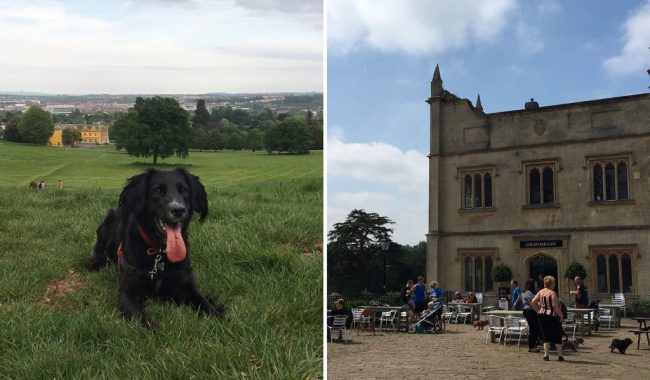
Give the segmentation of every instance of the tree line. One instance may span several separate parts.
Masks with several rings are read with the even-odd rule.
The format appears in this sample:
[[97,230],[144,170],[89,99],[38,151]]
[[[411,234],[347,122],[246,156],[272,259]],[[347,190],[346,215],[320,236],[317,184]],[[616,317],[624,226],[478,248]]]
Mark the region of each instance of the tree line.
[[[392,292],[399,291],[405,284],[408,279],[416,280],[418,276],[425,274],[426,256],[426,242],[421,242],[414,246],[400,244],[391,240],[393,230],[389,226],[393,221],[376,213],[371,213],[358,209],[350,211],[345,221],[333,224],[333,228],[328,234],[328,246],[327,250],[328,262],[327,274],[328,278],[328,293],[359,294],[364,292],[381,293],[384,287],[384,269],[386,292]],[[386,251],[382,249],[382,241],[390,242]]]
[[[137,97],[133,108],[126,113],[108,114],[104,113],[82,114],[77,110],[68,115],[53,115],[37,106],[33,106],[23,114],[4,113],[1,120],[6,122],[4,140],[46,145],[54,129],[54,123],[67,123],[78,124],[113,121],[109,130],[109,139],[114,142],[118,150],[123,149],[135,157],[153,157],[154,163],[172,155],[186,157],[190,149],[207,150],[217,150],[230,149],[234,150],[249,149],[255,151],[265,149],[268,153],[283,152],[294,154],[305,154],[312,150],[321,150],[323,146],[323,120],[321,111],[316,115],[309,112],[276,113],[271,110],[251,111],[226,107],[207,110],[204,99],[198,99],[196,111],[191,113],[182,108],[175,99],[159,97],[147,98]],[[80,135],[73,130],[63,132],[64,143],[69,146],[80,140]]]

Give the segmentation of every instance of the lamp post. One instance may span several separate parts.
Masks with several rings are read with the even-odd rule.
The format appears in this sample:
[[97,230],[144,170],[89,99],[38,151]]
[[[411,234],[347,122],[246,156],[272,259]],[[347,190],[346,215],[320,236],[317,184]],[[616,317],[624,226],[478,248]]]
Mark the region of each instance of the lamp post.
[[390,247],[390,241],[386,239],[387,240],[382,240],[380,241],[381,249],[382,250],[384,254],[383,275],[382,289],[384,296],[386,293],[386,281],[387,259],[387,253]]

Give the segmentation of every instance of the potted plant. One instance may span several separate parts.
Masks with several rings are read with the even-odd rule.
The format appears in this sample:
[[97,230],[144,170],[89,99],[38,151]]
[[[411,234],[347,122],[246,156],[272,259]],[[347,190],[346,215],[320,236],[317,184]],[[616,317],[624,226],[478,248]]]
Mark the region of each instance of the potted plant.
[[581,277],[583,280],[586,278],[587,274],[585,267],[579,262],[574,260],[569,263],[565,269],[564,273],[564,277],[570,280],[572,280],[577,276]]
[[493,281],[498,284],[506,284],[505,288],[501,286],[498,287],[499,291],[499,299],[503,296],[508,296],[510,291],[508,282],[513,278],[513,274],[511,268],[504,263],[499,263],[493,268],[492,277]]

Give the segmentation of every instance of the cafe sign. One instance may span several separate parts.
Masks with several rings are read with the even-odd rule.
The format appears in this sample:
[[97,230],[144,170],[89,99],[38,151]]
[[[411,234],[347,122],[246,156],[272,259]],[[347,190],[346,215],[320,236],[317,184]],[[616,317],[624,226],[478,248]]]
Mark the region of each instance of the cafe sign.
[[525,240],[521,240],[520,243],[520,248],[558,248],[563,247],[563,240],[530,240],[532,241]]

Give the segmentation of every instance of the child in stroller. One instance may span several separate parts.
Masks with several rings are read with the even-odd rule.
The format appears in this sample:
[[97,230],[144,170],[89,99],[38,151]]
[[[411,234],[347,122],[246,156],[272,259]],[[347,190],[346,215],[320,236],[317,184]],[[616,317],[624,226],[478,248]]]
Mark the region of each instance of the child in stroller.
[[428,303],[428,308],[424,310],[417,321],[409,324],[408,333],[412,334],[420,330],[429,333],[442,333],[444,329],[444,325],[441,318],[443,304],[439,301],[433,301]]

